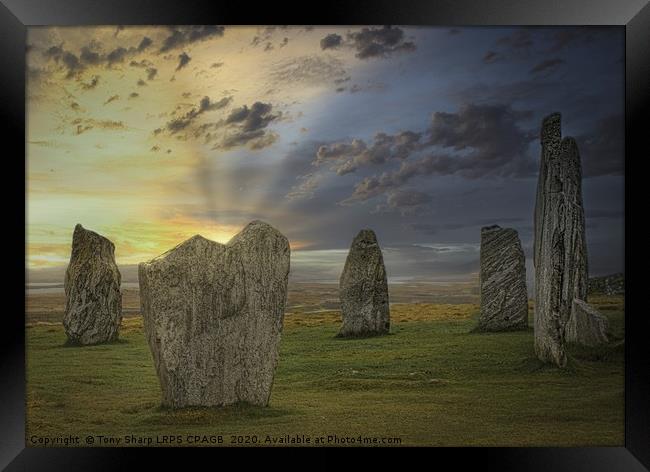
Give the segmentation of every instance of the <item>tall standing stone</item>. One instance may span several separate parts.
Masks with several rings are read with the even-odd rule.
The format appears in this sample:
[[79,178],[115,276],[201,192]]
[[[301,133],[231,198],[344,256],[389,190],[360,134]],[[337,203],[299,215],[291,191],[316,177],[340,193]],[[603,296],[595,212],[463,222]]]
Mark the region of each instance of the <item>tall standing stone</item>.
[[575,299],[573,302],[572,313],[566,325],[565,334],[567,342],[587,346],[596,346],[608,343],[608,338],[609,324],[608,319],[592,306],[582,300]]
[[526,329],[528,324],[528,309],[525,268],[525,258],[517,231],[510,228],[502,228],[496,225],[481,228],[480,269],[480,283],[481,305],[478,327],[479,331],[506,331],[522,329]]
[[570,316],[574,299],[587,300],[587,255],[585,235],[585,220],[582,202],[581,182],[582,178],[580,158],[575,140],[569,137],[561,138],[561,118],[559,112],[544,118],[541,133],[541,156],[534,221],[535,309],[535,351],[539,359],[562,367],[566,364],[565,337],[565,326]]
[[192,406],[219,406],[242,402],[265,406],[269,402],[283,323],[290,263],[290,250],[287,238],[271,226],[261,221],[253,221],[225,245],[211,241],[197,235],[149,262],[139,264],[140,299],[145,331],[161,386],[163,405],[176,408]]
[[339,288],[343,323],[338,335],[342,337],[357,337],[385,334],[389,332],[390,324],[390,314],[387,278],[381,250],[374,232],[369,229],[363,229],[357,234],[352,243],[340,280]]
[[120,288],[121,276],[115,261],[113,243],[106,238],[92,231],[84,229],[81,224],[77,224],[74,230],[70,262],[66,272],[64,285],[66,301],[63,323],[70,344],[89,345],[113,341],[117,338],[122,316],[122,302]]

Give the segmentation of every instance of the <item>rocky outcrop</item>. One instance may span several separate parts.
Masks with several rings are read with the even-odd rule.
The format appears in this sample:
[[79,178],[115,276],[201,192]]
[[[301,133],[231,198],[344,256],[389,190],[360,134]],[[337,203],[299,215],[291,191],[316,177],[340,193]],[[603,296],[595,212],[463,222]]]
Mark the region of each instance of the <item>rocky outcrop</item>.
[[375,233],[369,229],[363,229],[357,234],[352,243],[340,280],[340,294],[342,317],[342,326],[337,336],[344,337],[358,337],[385,334],[389,332],[390,326],[390,314],[387,279],[383,258]]
[[77,224],[74,230],[70,262],[66,271],[64,284],[66,301],[63,323],[69,344],[88,345],[110,342],[117,339],[122,316],[122,302],[120,288],[121,276],[115,261],[113,243],[106,238],[92,231],[84,229],[81,224]]
[[575,299],[573,302],[571,315],[565,327],[565,334],[566,342],[578,344],[585,346],[596,346],[608,343],[608,336],[609,326],[608,319],[592,306],[581,300]]
[[556,113],[544,118],[541,133],[541,154],[534,222],[535,308],[535,352],[540,360],[562,366],[566,365],[565,326],[569,318],[574,299],[587,300],[587,255],[585,235],[585,223],[581,187],[582,176],[580,158],[575,140],[569,137],[561,138],[561,116]]
[[588,282],[588,293],[591,294],[618,295],[625,295],[625,281],[624,274],[619,273],[606,276],[590,278]]
[[480,265],[480,285],[481,305],[478,326],[478,331],[508,331],[522,329],[526,329],[528,324],[528,308],[525,269],[525,258],[516,229],[504,228],[495,225],[481,228]]
[[265,222],[253,221],[225,245],[195,236],[153,260],[139,265],[140,299],[146,335],[161,385],[163,405],[175,408],[193,406],[217,406],[243,402],[258,405],[267,405],[270,397],[284,317],[290,261],[290,250],[287,238]]

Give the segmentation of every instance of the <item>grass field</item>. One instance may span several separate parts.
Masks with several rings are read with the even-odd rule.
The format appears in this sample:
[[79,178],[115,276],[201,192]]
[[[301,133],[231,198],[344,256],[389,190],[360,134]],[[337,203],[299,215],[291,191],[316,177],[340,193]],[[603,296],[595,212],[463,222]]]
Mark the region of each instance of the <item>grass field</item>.
[[533,358],[533,330],[498,334],[471,333],[478,310],[476,303],[437,304],[425,303],[394,304],[391,308],[392,334],[381,337],[352,340],[335,339],[340,321],[339,313],[333,309],[307,313],[298,308],[286,314],[278,367],[270,403],[266,408],[243,405],[211,409],[166,410],[159,406],[160,390],[139,315],[124,319],[119,343],[89,347],[64,347],[65,337],[61,324],[34,323],[27,328],[27,445],[33,436],[50,438],[71,435],[83,438],[89,435],[122,438],[119,445],[124,445],[124,436],[159,438],[180,435],[185,445],[187,436],[223,435],[223,445],[231,445],[232,436],[246,445],[301,435],[317,438],[330,436],[355,437],[400,438],[400,445],[466,446],[622,446],[624,439],[624,361],[622,343],[624,320],[622,297],[598,297],[591,300],[610,320],[611,327],[619,342],[607,348],[574,350],[570,368],[561,370],[541,365]]

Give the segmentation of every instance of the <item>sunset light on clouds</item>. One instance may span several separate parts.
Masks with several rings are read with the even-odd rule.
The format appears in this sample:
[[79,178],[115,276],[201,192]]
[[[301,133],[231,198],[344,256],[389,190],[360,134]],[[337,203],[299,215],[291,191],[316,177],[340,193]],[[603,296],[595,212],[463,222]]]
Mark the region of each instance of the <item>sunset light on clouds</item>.
[[27,265],[31,270],[67,265],[75,223],[99,232],[115,242],[117,264],[134,264],[155,257],[196,234],[224,243],[252,219],[264,219],[290,238],[294,260],[317,271],[318,266],[335,277],[351,240],[361,227],[373,227],[394,266],[388,277],[450,277],[475,274],[480,226],[495,223],[517,228],[529,258],[541,118],[554,110],[563,113],[563,129],[578,140],[585,172],[585,201],[592,272],[622,271],[623,224],[623,35],[620,30],[567,28],[250,27],[109,27],[31,27],[28,34],[27,147]]

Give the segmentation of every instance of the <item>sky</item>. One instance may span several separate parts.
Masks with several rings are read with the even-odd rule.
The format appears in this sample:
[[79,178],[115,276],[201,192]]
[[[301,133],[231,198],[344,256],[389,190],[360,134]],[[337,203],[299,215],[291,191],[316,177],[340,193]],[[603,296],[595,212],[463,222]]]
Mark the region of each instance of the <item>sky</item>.
[[603,275],[624,270],[624,29],[608,27],[541,28],[356,26],[352,27],[107,26],[103,27],[29,27],[27,57],[27,220],[26,263],[31,272],[68,265],[73,228],[78,222],[115,242],[117,264],[128,265],[149,260],[196,234],[224,243],[254,218],[269,222],[289,238],[292,250],[292,276],[302,280],[337,281],[352,238],[361,228],[373,228],[383,249],[389,281],[428,280],[469,280],[477,277],[481,226],[496,224],[518,230],[527,258],[528,276],[531,280],[532,221],[540,153],[539,130],[543,116],[560,111],[564,136],[575,136],[581,153],[590,275]]

